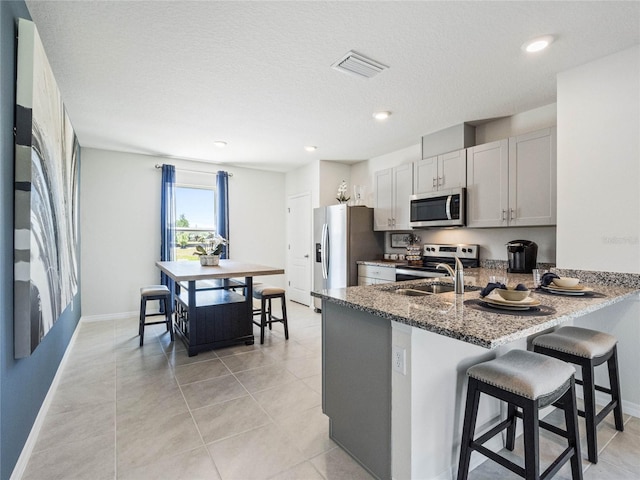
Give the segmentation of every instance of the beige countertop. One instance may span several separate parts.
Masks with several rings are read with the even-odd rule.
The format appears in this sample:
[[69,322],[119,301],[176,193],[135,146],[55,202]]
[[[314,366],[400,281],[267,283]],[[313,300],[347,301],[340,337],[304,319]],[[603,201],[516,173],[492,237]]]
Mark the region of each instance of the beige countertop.
[[[567,296],[535,291],[530,295],[540,301],[543,315],[533,315],[529,312],[523,313],[483,308],[473,304],[480,298],[479,291],[471,291],[459,296],[452,292],[425,296],[406,296],[395,293],[397,289],[430,283],[451,283],[451,277],[325,290],[312,294],[325,300],[378,316],[491,349],[547,329],[640,294],[640,289],[634,276],[631,287],[617,285],[616,274],[603,274],[611,276],[601,283],[583,283],[597,293],[592,296]],[[465,270],[465,285],[485,287],[490,275],[504,275],[504,272],[482,268]],[[521,283],[532,289],[532,275],[508,274],[509,285]]]
[[219,266],[201,266],[199,262],[191,261],[157,261],[156,264],[163,272],[176,281],[193,281],[220,278],[251,277],[265,275],[275,275],[284,273],[284,269],[229,260],[220,260]]

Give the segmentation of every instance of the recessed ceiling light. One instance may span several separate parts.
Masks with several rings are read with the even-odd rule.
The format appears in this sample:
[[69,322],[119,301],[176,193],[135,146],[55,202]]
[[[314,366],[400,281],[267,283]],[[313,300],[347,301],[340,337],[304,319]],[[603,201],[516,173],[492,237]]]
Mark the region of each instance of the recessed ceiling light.
[[538,37],[531,40],[522,45],[522,49],[527,52],[531,53],[538,52],[546,48],[554,41],[554,37],[550,35],[546,35],[544,36]]
[[227,146],[227,142],[223,141],[214,141],[213,143],[216,147],[221,148],[223,148]]
[[377,120],[386,120],[391,114],[391,112],[389,111],[381,111],[373,114],[373,117]]
[[313,151],[317,150],[318,147],[316,146],[304,146],[305,150],[309,152],[313,152]]

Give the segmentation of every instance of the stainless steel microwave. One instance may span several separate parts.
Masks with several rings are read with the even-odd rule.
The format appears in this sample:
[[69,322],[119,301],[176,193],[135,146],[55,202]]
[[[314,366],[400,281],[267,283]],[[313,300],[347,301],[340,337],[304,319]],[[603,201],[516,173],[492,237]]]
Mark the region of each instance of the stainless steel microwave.
[[466,188],[458,188],[449,190],[428,193],[424,194],[412,195],[410,201],[410,226],[414,228],[451,226],[464,226],[466,218]]

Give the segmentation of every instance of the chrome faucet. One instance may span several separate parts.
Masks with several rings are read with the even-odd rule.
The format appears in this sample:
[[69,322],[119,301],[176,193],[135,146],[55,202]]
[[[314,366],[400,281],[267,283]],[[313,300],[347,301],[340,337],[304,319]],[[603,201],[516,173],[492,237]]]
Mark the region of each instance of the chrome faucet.
[[436,266],[437,269],[446,269],[449,274],[453,278],[454,282],[454,289],[456,294],[464,294],[464,276],[463,267],[462,263],[458,257],[455,257],[455,271],[447,264],[441,263]]

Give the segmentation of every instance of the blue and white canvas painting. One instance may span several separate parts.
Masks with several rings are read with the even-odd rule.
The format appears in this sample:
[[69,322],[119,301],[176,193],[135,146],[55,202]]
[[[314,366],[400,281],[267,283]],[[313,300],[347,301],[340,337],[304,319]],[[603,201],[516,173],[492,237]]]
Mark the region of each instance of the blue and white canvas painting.
[[35,26],[32,22],[20,18],[18,25],[18,52],[16,98],[15,203],[14,274],[14,357],[19,358],[29,356],[72,301],[78,290],[78,219],[79,144],[66,112],[60,93]]

